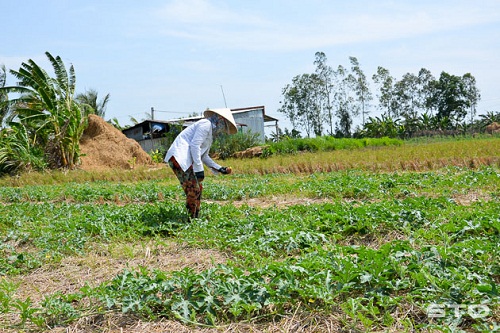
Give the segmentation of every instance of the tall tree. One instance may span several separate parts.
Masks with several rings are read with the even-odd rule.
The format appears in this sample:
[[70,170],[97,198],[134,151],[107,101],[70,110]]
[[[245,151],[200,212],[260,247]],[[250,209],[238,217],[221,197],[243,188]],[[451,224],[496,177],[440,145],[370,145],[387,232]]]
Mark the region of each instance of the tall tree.
[[323,87],[323,83],[317,74],[313,73],[308,75],[305,83],[308,90],[307,96],[308,96],[306,113],[307,111],[307,117],[309,117],[315,136],[323,136],[324,120],[324,111],[323,113],[324,97],[321,87]]
[[103,118],[105,117],[106,108],[108,103],[110,99],[110,94],[108,94],[98,101],[98,92],[94,89],[90,89],[84,92],[86,93],[81,93],[76,96],[76,101],[82,105],[85,115],[94,114]]
[[333,118],[334,118],[332,102],[331,98],[333,87],[334,89],[333,80],[333,70],[327,63],[327,59],[325,53],[321,52],[316,52],[315,56],[316,56],[314,63],[316,65],[316,69],[315,73],[317,74],[319,81],[319,86],[321,103],[320,103],[325,120],[326,119],[329,126],[329,134],[334,136],[334,123]]
[[369,102],[373,99],[372,94],[370,90],[368,81],[365,75],[360,66],[359,62],[357,58],[351,56],[349,58],[351,65],[351,74],[349,75],[349,79],[353,87],[356,97],[356,99],[360,106],[359,107],[362,117],[362,124],[366,123],[365,122],[365,115],[369,113],[367,109]]
[[337,136],[347,137],[351,137],[351,129],[353,121],[353,117],[357,115],[358,111],[355,107],[353,98],[350,94],[350,81],[346,69],[340,64],[335,72],[334,70],[334,79],[335,83],[334,100],[333,102],[337,118],[338,117],[339,121],[336,127]]
[[466,116],[467,110],[470,106],[470,101],[464,81],[461,76],[452,75],[445,72],[442,72],[438,80],[433,82],[434,95],[431,99],[431,105],[433,105],[437,111],[437,115],[438,119],[448,118],[452,118],[459,122]]
[[433,114],[433,109],[429,103],[429,99],[434,95],[433,87],[433,83],[435,79],[431,72],[425,68],[421,68],[418,74],[418,83],[419,89],[418,93],[419,103],[420,108],[423,110],[424,114]]
[[378,85],[378,89],[380,93],[378,96],[379,104],[381,108],[386,110],[386,114],[390,117],[397,117],[397,110],[395,106],[394,87],[395,82],[395,78],[391,76],[389,71],[383,67],[379,66],[377,69],[377,73],[372,76],[373,81]]
[[298,89],[295,85],[294,82],[298,80],[298,75],[292,79],[292,84],[287,84],[282,90],[283,100],[279,102],[281,105],[277,112],[283,113],[290,121],[292,125],[293,129],[297,129],[299,126],[301,115],[301,100]]
[[462,76],[462,79],[464,86],[466,97],[469,102],[470,111],[469,109],[470,117],[470,122],[473,123],[474,118],[476,114],[476,110],[477,104],[481,97],[480,92],[476,85],[476,79],[469,73],[467,73]]
[[419,108],[420,107],[418,94],[419,90],[419,86],[418,77],[411,73],[407,73],[403,75],[402,79],[395,83],[395,93],[398,112],[398,116],[402,116],[406,119],[414,118],[417,117]]
[[304,74],[295,76],[292,80],[292,84],[287,85],[282,91],[283,97],[282,105],[278,111],[285,114],[290,120],[294,129],[299,128],[304,129],[308,138],[313,132],[318,136],[322,134],[322,123],[321,110],[318,93],[319,80],[317,74]]

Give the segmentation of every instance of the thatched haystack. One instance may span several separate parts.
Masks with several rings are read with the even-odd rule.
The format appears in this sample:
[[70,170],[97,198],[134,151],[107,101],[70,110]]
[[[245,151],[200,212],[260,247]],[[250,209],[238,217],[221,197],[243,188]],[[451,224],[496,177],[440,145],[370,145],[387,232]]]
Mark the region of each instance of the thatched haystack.
[[113,168],[126,169],[130,169],[140,165],[153,165],[152,159],[141,147],[135,140],[128,138],[119,130],[100,117],[95,115],[89,115],[88,122],[88,126],[84,132],[80,141],[81,163],[80,169],[89,170]]

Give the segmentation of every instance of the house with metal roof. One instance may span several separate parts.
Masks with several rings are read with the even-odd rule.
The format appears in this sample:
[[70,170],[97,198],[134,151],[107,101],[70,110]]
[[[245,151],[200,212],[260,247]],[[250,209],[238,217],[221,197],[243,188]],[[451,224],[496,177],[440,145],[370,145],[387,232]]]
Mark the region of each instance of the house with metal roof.
[[[124,135],[137,141],[146,152],[155,150],[167,144],[167,140],[166,134],[178,128],[179,125],[186,127],[203,118],[202,115],[198,117],[193,117],[168,120],[146,120],[133,126],[123,130]],[[258,134],[259,142],[265,143],[265,127],[271,126],[276,127],[276,133],[278,130],[278,119],[265,115],[265,106],[254,106],[256,107],[236,108],[231,110],[239,131],[243,133],[248,132]]]

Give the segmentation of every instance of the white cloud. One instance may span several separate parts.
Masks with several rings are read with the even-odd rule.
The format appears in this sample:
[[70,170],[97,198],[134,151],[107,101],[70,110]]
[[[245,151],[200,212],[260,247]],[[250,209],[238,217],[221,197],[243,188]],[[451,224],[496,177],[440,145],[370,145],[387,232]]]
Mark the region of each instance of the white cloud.
[[157,16],[163,19],[180,23],[185,23],[190,25],[194,28],[199,27],[205,27],[208,25],[213,25],[226,26],[229,24],[235,24],[239,25],[251,22],[253,23],[262,21],[259,17],[251,13],[245,13],[238,10],[232,10],[226,6],[216,6],[208,0],[174,0],[156,11],[156,16]]
[[209,22],[215,22],[226,19],[231,13],[218,10],[207,1],[203,0],[174,0],[160,9],[157,14],[163,18],[169,20],[174,20],[180,22],[186,23],[201,24]]
[[387,6],[378,6],[374,3],[363,7],[353,9],[348,14],[344,12],[334,12],[321,15],[320,23],[312,26],[311,31],[305,33],[313,36],[318,35],[317,40],[323,40],[324,44],[333,45],[343,43],[352,43],[369,41],[374,42],[420,36],[472,27],[500,21],[500,3],[496,5],[496,10],[491,10],[471,3],[465,6],[451,6],[437,1],[435,4],[427,4],[423,5],[413,4],[409,5],[405,3]]
[[[315,49],[328,46],[369,41],[373,42],[418,36],[432,33],[464,28],[500,20],[500,11],[497,3],[493,2],[479,7],[476,3],[466,2],[454,7],[451,2],[419,3],[390,2],[382,3],[364,1],[340,10],[334,5],[323,4],[323,8],[314,8],[314,3],[309,4],[308,10],[315,11],[314,20],[299,15],[290,20],[281,20],[279,15],[263,8],[258,12],[241,9],[227,5],[217,5],[212,0],[174,0],[156,12],[162,21],[161,31],[168,36],[193,40],[217,47],[248,50],[280,50],[285,51],[307,49]],[[279,10],[287,11],[286,7]]]

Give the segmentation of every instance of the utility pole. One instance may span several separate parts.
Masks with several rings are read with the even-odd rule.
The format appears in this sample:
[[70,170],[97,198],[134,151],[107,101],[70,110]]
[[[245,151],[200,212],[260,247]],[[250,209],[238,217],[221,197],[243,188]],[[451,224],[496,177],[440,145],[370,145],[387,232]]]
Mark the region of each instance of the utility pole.
[[222,93],[225,105],[226,109],[227,107],[226,98],[225,97],[223,87],[221,84],[220,86]]
[[151,107],[151,120],[154,120],[154,107]]

